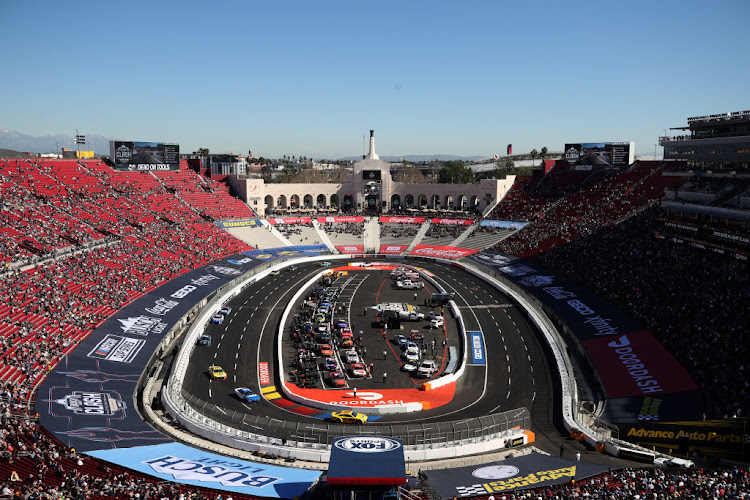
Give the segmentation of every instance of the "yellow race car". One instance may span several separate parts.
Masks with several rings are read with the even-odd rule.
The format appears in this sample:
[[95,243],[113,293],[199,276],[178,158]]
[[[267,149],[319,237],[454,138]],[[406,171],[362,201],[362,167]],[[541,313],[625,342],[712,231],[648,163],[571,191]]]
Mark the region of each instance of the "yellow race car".
[[223,368],[217,365],[211,365],[208,370],[210,375],[211,379],[220,380],[227,380],[227,373],[223,369]]
[[357,413],[350,410],[344,410],[337,412],[332,412],[331,417],[331,422],[342,423],[351,423],[362,424],[366,423],[368,418],[367,415],[361,413]]

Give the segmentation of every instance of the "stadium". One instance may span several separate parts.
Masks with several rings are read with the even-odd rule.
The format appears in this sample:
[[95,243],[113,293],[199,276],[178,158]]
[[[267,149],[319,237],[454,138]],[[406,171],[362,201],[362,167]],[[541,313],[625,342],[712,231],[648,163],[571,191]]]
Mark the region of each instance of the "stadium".
[[112,141],[109,158],[47,159],[29,155],[0,159],[3,273],[0,310],[3,449],[0,471],[4,497],[44,492],[83,498],[271,498],[509,498],[514,495],[573,497],[604,494],[705,496],[717,484],[736,495],[748,492],[748,302],[750,110],[690,118],[681,135],[661,137],[664,159],[637,160],[631,142],[567,143],[560,159],[543,161],[532,173],[460,184],[395,182],[391,164],[378,157],[371,130],[369,152],[352,165],[347,183],[278,184],[212,170],[209,158],[180,154],[178,144]]

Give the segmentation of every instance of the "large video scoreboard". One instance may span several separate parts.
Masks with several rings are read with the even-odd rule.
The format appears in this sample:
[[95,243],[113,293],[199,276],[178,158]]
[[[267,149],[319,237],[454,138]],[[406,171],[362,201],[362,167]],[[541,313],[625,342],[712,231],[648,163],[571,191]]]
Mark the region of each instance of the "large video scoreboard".
[[169,170],[178,170],[180,158],[179,144],[151,142],[119,141],[110,141],[110,158],[117,170],[140,171]]
[[603,168],[620,168],[625,167],[633,163],[634,159],[634,142],[599,142],[597,143],[579,143],[565,144],[564,153],[565,160],[576,170],[589,170]]

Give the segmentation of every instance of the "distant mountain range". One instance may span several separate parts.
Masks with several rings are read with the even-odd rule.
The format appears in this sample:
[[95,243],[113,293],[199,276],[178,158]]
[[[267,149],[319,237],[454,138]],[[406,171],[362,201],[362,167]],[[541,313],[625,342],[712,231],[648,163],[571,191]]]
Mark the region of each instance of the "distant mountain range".
[[[0,148],[13,150],[22,152],[47,153],[59,152],[66,147],[72,150],[78,149],[74,142],[74,133],[67,135],[30,136],[12,130],[0,129]],[[109,141],[118,138],[92,134],[86,136],[87,144],[79,146],[81,150],[93,150],[98,155],[109,155]]]
[[[380,159],[387,162],[392,162],[396,163],[405,160],[412,162],[429,162],[434,160],[443,161],[459,161],[457,160],[470,161],[483,159],[486,157],[480,156],[459,156],[443,154],[436,154],[434,155],[414,155],[394,156],[380,155]],[[352,156],[341,158],[341,160],[346,160],[357,161],[362,159],[362,156]]]

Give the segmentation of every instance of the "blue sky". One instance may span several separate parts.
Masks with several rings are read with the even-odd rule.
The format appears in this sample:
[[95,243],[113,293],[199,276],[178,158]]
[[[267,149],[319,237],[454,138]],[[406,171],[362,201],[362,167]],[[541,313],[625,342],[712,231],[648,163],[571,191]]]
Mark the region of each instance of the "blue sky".
[[750,109],[750,38],[747,27],[750,11],[749,0],[703,1],[458,2],[454,1],[286,2],[232,1],[81,2],[0,0],[1,128],[34,135],[82,132],[130,140],[179,142],[183,153],[205,146],[216,152],[235,152],[277,157],[283,154],[325,157],[362,154],[362,135],[375,128],[378,153],[392,155],[421,154],[491,155],[513,142],[515,153],[543,147],[561,151],[565,142],[636,141],[637,153],[650,153],[665,128],[686,124],[686,117]]

